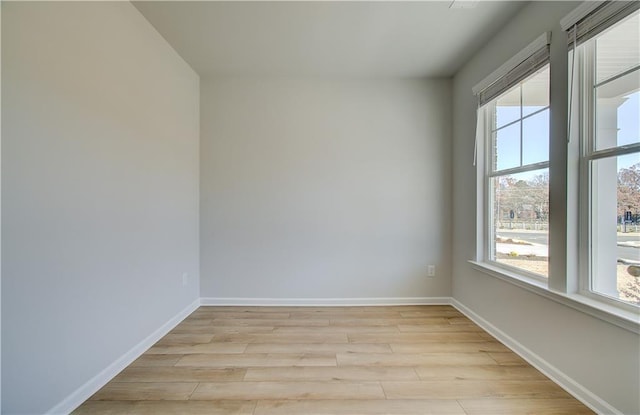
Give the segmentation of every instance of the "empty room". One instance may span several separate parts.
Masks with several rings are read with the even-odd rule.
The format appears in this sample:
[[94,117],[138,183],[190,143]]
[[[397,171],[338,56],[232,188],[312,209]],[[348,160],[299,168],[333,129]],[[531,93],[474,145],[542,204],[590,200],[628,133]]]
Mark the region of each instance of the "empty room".
[[640,414],[640,1],[7,1],[0,2],[1,42],[1,362],[0,405],[2,414],[434,414]]

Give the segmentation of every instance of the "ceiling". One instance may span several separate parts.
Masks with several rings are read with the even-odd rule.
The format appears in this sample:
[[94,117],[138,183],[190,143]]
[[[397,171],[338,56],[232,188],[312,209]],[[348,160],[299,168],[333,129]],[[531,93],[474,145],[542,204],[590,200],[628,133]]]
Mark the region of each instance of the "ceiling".
[[452,0],[403,2],[397,1],[314,2],[230,1],[140,1],[133,3],[169,43],[202,76],[253,76],[446,77],[451,76],[496,32],[527,3],[520,1],[501,1],[455,2],[455,7],[450,7]]

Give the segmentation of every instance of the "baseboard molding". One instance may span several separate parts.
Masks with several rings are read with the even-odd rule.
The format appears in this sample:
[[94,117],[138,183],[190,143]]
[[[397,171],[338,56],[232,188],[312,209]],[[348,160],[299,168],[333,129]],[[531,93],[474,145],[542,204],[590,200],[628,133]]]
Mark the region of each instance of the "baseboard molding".
[[605,401],[571,378],[551,364],[530,350],[457,300],[452,298],[451,304],[470,319],[504,344],[566,391],[591,409],[600,414],[605,414],[622,415],[622,413]]
[[401,305],[442,305],[451,304],[451,297],[400,297],[378,298],[224,298],[209,297],[207,298],[201,298],[201,305],[206,306],[378,306]]
[[83,385],[62,401],[45,413],[49,414],[69,414],[84,402],[142,354],[200,306],[200,299],[197,299],[160,327],[106,368]]

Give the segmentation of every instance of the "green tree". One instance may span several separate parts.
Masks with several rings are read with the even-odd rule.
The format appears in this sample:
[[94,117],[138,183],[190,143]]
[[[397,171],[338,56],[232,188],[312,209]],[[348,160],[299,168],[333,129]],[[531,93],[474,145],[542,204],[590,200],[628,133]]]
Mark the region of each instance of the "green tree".
[[618,216],[624,216],[626,211],[630,211],[635,214],[640,212],[640,163],[637,163],[628,168],[619,169],[617,180],[618,184],[617,188],[618,212]]
[[549,173],[547,172],[534,176],[529,182],[531,194],[535,207],[534,209],[536,212],[539,219],[547,220],[549,212]]
[[495,196],[494,213],[496,218],[501,221],[509,221],[511,210],[514,214],[514,219],[533,220],[547,220],[549,211],[548,203],[549,193],[549,174],[546,172],[525,180],[519,180],[512,176],[502,176],[494,179]]

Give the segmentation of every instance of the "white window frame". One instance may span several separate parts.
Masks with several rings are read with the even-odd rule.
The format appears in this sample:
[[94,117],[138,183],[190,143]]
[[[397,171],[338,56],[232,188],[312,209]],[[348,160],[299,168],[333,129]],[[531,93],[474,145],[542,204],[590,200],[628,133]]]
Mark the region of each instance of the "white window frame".
[[640,64],[624,72],[598,84],[595,79],[595,68],[596,60],[594,43],[592,39],[574,48],[569,52],[570,56],[569,60],[575,67],[573,74],[575,78],[573,96],[571,97],[573,109],[571,117],[578,121],[573,124],[575,129],[571,133],[572,146],[577,154],[578,162],[577,183],[570,183],[576,187],[579,201],[577,230],[579,237],[577,257],[573,259],[577,264],[578,275],[573,278],[577,278],[578,293],[588,298],[622,310],[638,313],[640,307],[592,290],[593,271],[592,256],[592,221],[591,217],[592,191],[592,161],[630,154],[640,153],[640,143],[631,144],[598,150],[595,145],[595,87],[603,83],[610,82],[633,71],[640,71]]
[[[497,219],[492,217],[494,211],[492,182],[494,178],[504,176],[549,168],[549,161],[548,156],[546,161],[522,165],[516,167],[499,170],[493,170],[495,149],[494,134],[493,122],[496,112],[496,103],[502,94],[485,105],[482,112],[485,118],[484,147],[486,149],[483,169],[483,199],[484,225],[483,261],[496,267],[503,268],[511,272],[542,282],[546,285],[547,277],[529,271],[523,268],[513,266],[494,260],[496,256],[494,240],[496,236],[494,227],[492,223]],[[499,128],[499,130],[517,122],[521,122],[520,141],[520,157],[522,161],[523,128],[522,122],[550,108],[549,104],[544,108],[523,116],[522,111],[522,95],[521,97],[520,108],[521,112],[519,118],[510,122]],[[537,71],[526,77],[522,82],[534,75]],[[548,61],[543,67],[551,67]]]
[[[602,301],[599,297],[583,294],[579,282],[579,271],[580,227],[577,212],[586,205],[579,200],[579,139],[571,139],[580,129],[579,120],[571,115],[582,104],[569,101],[569,116],[567,122],[567,136],[558,137],[557,130],[552,127],[549,141],[563,140],[567,141],[566,180],[566,211],[559,211],[551,205],[551,214],[560,214],[565,216],[567,226],[565,235],[553,249],[553,257],[564,256],[559,262],[566,260],[566,268],[552,267],[550,257],[549,278],[543,283],[539,279],[526,277],[521,271],[513,272],[503,267],[497,267],[485,261],[485,225],[487,221],[485,215],[484,198],[487,193],[484,184],[484,177],[485,149],[484,143],[486,119],[486,114],[483,108],[478,109],[474,166],[477,165],[476,188],[479,194],[476,200],[476,246],[475,259],[467,261],[473,269],[558,303],[622,328],[636,334],[640,334],[640,310],[634,306],[626,307],[618,301]],[[638,2],[620,2],[586,1],[560,21],[563,30],[568,31],[577,27],[576,23],[587,17],[593,22],[589,15],[605,3],[612,14],[620,15],[620,11],[626,3],[638,8]],[[527,58],[545,40],[550,44],[549,33],[537,39],[473,88],[473,94],[478,98],[481,91],[520,62]],[[579,86],[572,70],[572,61],[569,57],[568,62],[570,90],[574,93]],[[563,54],[551,56],[551,91],[553,90],[553,74],[554,60]],[[552,91],[550,106],[552,110],[565,102],[558,103]],[[555,233],[550,233],[550,248],[556,241],[551,238]],[[567,42],[567,38],[557,37],[559,42]],[[553,158],[550,158],[550,171],[553,166]],[[557,182],[552,177],[550,186]],[[550,196],[555,191],[550,187]],[[565,65],[561,61],[559,66]]]
[[[495,112],[495,106],[497,99],[509,90],[529,78],[543,68],[550,65],[549,46],[551,39],[551,32],[545,32],[475,86],[472,91],[478,98],[479,103],[476,136],[475,161],[477,165],[477,189],[481,189],[477,196],[476,263],[494,270],[498,270],[509,278],[520,279],[539,286],[547,287],[548,278],[529,271],[493,260],[495,252],[493,242],[495,235],[491,225],[493,214],[491,180],[496,177],[542,169],[549,168],[549,160],[506,169],[493,171],[492,166],[493,159],[492,116]],[[535,114],[530,114],[525,117],[520,114],[519,122]]]

